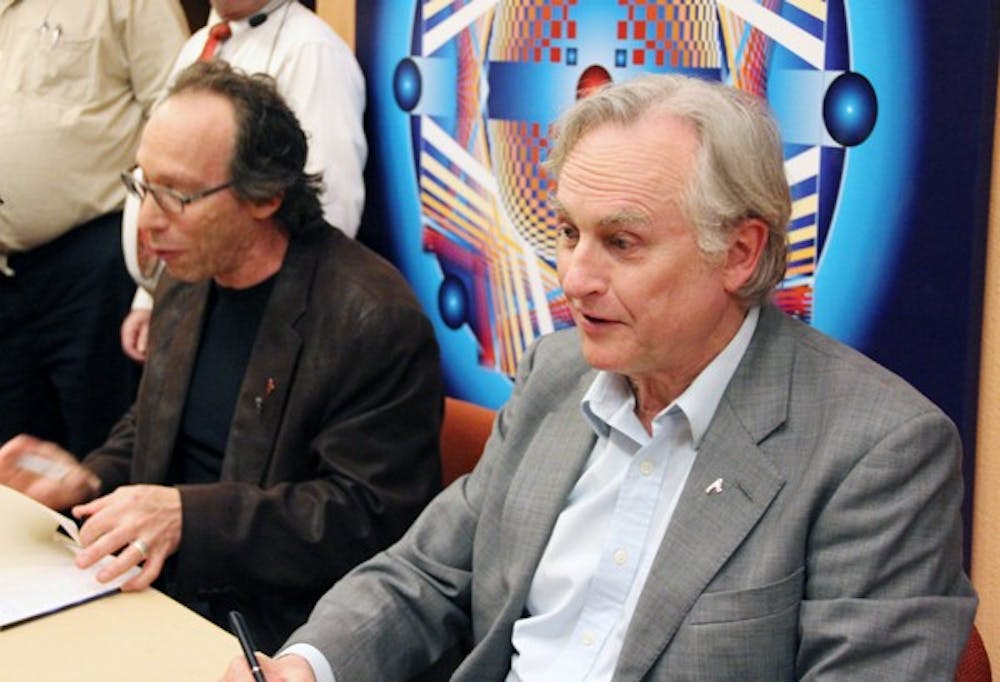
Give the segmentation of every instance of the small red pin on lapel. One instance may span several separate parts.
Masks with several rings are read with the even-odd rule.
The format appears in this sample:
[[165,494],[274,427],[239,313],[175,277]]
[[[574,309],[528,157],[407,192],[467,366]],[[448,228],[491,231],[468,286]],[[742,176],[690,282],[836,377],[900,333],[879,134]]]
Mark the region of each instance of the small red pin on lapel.
[[276,389],[276,380],[272,377],[267,377],[265,383],[265,391],[264,396],[254,396],[254,403],[257,414],[261,414],[262,412],[265,398],[269,397]]

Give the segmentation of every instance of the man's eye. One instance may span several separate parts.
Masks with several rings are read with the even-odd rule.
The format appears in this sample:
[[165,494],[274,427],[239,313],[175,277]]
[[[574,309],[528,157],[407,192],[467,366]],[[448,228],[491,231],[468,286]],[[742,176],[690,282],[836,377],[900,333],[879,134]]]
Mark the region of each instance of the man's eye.
[[633,241],[627,237],[621,236],[614,236],[609,238],[609,242],[612,247],[617,250],[627,250],[632,247]]
[[558,228],[558,236],[561,241],[568,242],[576,241],[577,236],[577,230],[570,225],[562,224]]

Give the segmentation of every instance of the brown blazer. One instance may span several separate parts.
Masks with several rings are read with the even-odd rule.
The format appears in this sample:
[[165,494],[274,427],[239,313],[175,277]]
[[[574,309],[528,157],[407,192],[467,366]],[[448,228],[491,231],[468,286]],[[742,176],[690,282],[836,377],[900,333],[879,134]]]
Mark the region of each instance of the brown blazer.
[[[313,603],[333,582],[351,568],[398,538],[439,487],[438,435],[444,395],[433,329],[400,273],[379,256],[320,222],[293,238],[264,313],[240,391],[224,455],[220,483],[180,486],[183,510],[182,541],[172,561],[166,590],[183,601],[203,600],[244,610],[261,648],[270,651],[297,625],[305,620]],[[103,493],[127,483],[169,483],[168,475],[211,284],[185,284],[165,277],[158,290],[151,328],[149,358],[136,402],[115,427],[108,441],[84,460],[102,478]]]

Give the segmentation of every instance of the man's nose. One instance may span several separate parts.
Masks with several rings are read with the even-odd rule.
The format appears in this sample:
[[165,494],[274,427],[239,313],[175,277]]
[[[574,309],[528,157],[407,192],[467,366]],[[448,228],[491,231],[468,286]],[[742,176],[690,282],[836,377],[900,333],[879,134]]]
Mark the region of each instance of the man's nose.
[[139,231],[155,231],[165,229],[167,220],[167,216],[151,193],[147,192],[140,198],[135,199],[139,202],[137,217],[137,223]]
[[582,240],[574,248],[565,250],[559,254],[557,266],[563,290],[567,297],[575,300],[603,292],[606,286],[607,274],[607,264],[602,261],[600,249],[593,242]]

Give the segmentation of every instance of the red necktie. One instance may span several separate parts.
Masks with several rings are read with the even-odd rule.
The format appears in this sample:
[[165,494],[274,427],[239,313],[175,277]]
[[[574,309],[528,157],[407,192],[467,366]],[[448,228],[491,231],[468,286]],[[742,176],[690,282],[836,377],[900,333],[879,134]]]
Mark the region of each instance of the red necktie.
[[220,44],[226,40],[231,36],[231,30],[227,22],[223,21],[211,27],[209,32],[209,36],[197,61],[208,61],[213,58]]

